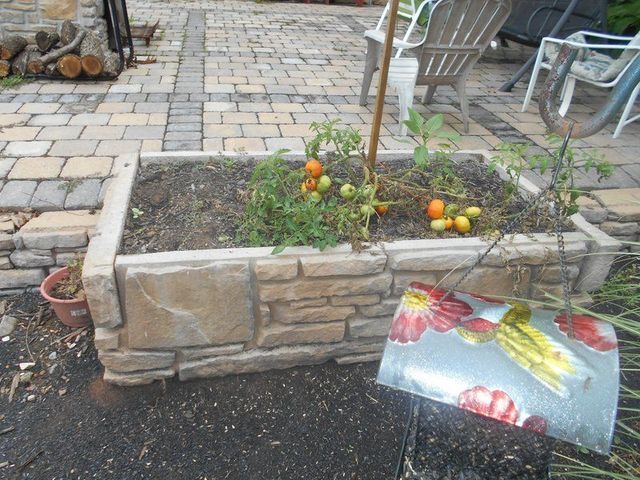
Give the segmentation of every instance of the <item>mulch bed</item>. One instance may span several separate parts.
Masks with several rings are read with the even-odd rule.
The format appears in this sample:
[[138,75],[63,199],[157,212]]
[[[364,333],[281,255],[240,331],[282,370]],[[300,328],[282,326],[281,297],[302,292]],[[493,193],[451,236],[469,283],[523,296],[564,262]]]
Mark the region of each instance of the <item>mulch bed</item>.
[[[249,184],[255,161],[250,159],[228,160],[203,161],[168,165],[152,164],[143,167],[133,190],[130,207],[143,212],[135,218],[129,211],[124,236],[122,253],[148,253],[166,251],[243,247],[248,246],[245,240],[237,235],[249,193]],[[479,236],[500,227],[510,218],[519,213],[526,204],[523,199],[504,206],[505,185],[496,173],[487,174],[487,166],[473,158],[466,158],[457,164],[456,173],[462,180],[470,200],[464,201],[444,194],[439,196],[447,202],[468,206],[481,206],[484,213],[468,235]],[[386,201],[400,199],[408,208],[393,206],[384,217],[373,219],[370,229],[372,242],[406,239],[441,238],[455,238],[460,235],[452,231],[439,233],[431,231],[425,209],[431,197],[408,198],[398,191],[385,191],[383,183],[379,197]],[[518,233],[551,231],[552,225],[546,215],[546,210],[541,209],[518,228]],[[412,159],[400,159],[395,161],[379,162],[377,169],[383,173],[412,166]],[[339,187],[335,179],[348,177],[337,169],[333,175],[334,185],[330,192],[336,195]],[[428,188],[428,175],[411,178],[416,183]],[[301,162],[292,162],[297,167],[303,167]]]

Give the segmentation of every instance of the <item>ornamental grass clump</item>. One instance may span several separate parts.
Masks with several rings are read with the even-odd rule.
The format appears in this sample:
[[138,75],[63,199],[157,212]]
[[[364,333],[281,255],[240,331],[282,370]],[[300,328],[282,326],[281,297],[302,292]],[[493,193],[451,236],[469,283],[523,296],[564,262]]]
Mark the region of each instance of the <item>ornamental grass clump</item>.
[[[610,457],[605,461],[601,458],[587,456],[585,452],[579,449],[574,455],[557,453],[558,463],[553,466],[558,478],[632,480],[640,480],[640,252],[624,253],[618,260],[621,267],[594,295],[595,304],[588,310],[576,308],[582,312],[614,325],[618,332],[621,382],[619,397],[618,416],[614,440]],[[625,244],[635,248],[640,247],[639,242],[629,242]]]

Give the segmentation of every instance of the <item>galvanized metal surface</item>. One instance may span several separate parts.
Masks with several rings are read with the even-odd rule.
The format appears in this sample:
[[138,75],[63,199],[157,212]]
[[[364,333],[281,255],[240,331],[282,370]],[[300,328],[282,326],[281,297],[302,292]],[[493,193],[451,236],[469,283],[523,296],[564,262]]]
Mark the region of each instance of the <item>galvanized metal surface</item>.
[[[563,136],[567,133],[573,121],[560,116],[556,103],[556,99],[563,84],[580,49],[571,45],[563,44],[541,91],[539,103],[539,111],[549,130]],[[595,134],[611,122],[627,102],[631,94],[640,81],[640,57],[637,57],[628,68],[611,92],[607,101],[600,111],[596,112],[586,122],[575,122],[571,138],[583,138]]]
[[[462,408],[604,453],[609,451],[616,416],[619,379],[617,342],[613,328],[608,324],[583,316],[574,316],[575,340],[567,338],[567,322],[552,311],[532,309],[527,316],[527,307],[482,298],[459,292],[449,297],[437,309],[431,308],[446,292],[415,282],[405,294],[396,312],[378,375],[379,383]],[[511,327],[515,328],[506,340],[504,335]]]

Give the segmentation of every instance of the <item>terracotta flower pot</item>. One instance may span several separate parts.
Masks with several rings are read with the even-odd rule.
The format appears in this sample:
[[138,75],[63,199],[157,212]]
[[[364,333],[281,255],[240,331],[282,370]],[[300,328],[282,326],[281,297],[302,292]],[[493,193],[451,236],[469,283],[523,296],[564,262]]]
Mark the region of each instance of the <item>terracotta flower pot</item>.
[[69,275],[66,267],[52,273],[44,279],[40,287],[41,294],[46,300],[50,302],[56,315],[64,325],[76,328],[89,325],[91,319],[88,304],[86,299],[76,299],[66,300],[54,298],[50,294],[56,284],[63,278]]

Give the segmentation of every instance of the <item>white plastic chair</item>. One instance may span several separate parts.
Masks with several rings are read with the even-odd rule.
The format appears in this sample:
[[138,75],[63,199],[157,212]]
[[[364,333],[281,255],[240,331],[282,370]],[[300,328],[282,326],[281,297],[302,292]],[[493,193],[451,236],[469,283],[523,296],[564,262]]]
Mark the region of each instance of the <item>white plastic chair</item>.
[[[417,26],[422,26],[421,19],[425,19],[428,14],[430,4],[435,0],[400,0],[397,16],[399,20],[404,20],[409,22],[405,32],[401,39],[394,36],[393,45],[396,50],[395,58],[399,58],[402,54],[403,50],[414,48],[421,45],[424,40],[424,36],[419,42],[412,42],[409,41]],[[366,101],[370,88],[373,75],[378,68],[378,63],[380,58],[381,48],[385,41],[386,33],[383,27],[390,10],[390,1],[386,6],[375,29],[365,31],[364,37],[367,39],[367,47],[364,72],[360,100],[360,105],[366,105]]]
[[[532,97],[538,75],[541,68],[550,70],[561,45],[566,44],[582,48],[582,52],[573,64],[565,82],[561,96],[562,102],[558,112],[563,117],[569,109],[577,80],[582,81],[601,88],[610,88],[615,86],[626,71],[634,59],[640,55],[640,32],[634,37],[625,37],[586,31],[582,31],[573,34],[566,39],[560,39],[545,37],[542,41],[536,59],[522,109],[523,113],[527,109]],[[631,111],[640,91],[639,84],[631,94],[612,138],[617,138],[621,132],[624,126],[640,118],[640,114],[630,118]],[[599,44],[586,42],[588,37],[625,42],[625,44]],[[623,50],[622,54],[616,59],[595,51],[595,50]]]
[[432,7],[421,50],[417,58],[395,58],[391,60],[388,78],[388,84],[396,89],[399,97],[401,135],[406,135],[407,129],[403,122],[408,116],[408,109],[412,107],[415,85],[426,85],[427,89],[422,99],[423,103],[430,103],[438,85],[451,85],[455,88],[460,104],[465,133],[469,131],[469,109],[465,91],[466,81],[472,69],[506,20],[511,10],[511,0],[440,0]]

